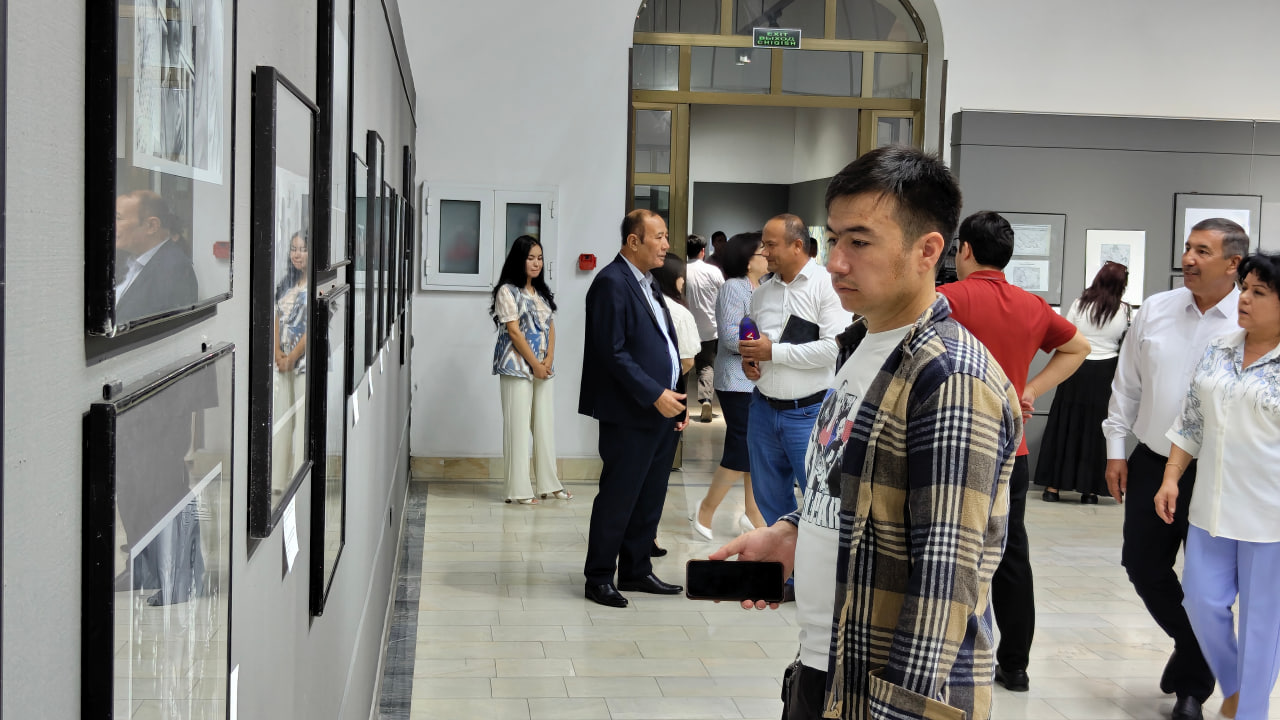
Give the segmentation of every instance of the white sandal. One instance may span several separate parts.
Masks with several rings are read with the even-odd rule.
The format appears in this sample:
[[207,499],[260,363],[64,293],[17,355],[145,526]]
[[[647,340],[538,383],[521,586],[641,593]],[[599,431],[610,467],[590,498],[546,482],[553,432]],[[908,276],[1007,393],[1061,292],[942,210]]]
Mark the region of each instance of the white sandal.
[[540,504],[536,498],[528,498],[516,499],[506,498],[505,503],[509,504],[516,503],[524,505],[535,505]]
[[573,499],[573,494],[565,489],[563,489],[550,493],[544,493],[540,496],[545,500],[549,497],[567,501]]

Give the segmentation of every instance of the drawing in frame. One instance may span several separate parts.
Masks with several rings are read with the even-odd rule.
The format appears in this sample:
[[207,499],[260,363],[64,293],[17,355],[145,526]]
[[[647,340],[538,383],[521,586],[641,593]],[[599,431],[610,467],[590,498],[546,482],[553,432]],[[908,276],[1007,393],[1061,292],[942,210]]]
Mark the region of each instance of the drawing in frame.
[[375,130],[368,130],[366,146],[366,158],[369,165],[367,195],[365,282],[365,343],[363,364],[356,363],[361,378],[365,369],[372,365],[378,347],[377,298],[379,255],[381,249],[382,207],[385,198],[382,194],[385,159],[385,146],[381,137]]
[[322,615],[345,542],[346,492],[346,394],[348,350],[346,338],[352,293],[348,284],[331,286],[317,296],[312,335],[313,410],[316,421],[312,429],[312,456],[314,460],[312,474],[310,609],[312,615]]
[[1039,296],[1051,305],[1060,305],[1062,301],[1062,281],[1067,215],[1054,213],[1002,212],[998,213],[1009,222],[1014,232],[1015,240],[1014,253],[1004,271],[1009,282]]
[[1172,237],[1171,260],[1173,270],[1181,270],[1181,258],[1192,227],[1201,220],[1220,217],[1236,222],[1244,229],[1250,240],[1249,253],[1257,252],[1260,246],[1261,195],[1232,195],[1189,193],[1175,193],[1174,198],[1174,231]]
[[316,180],[318,206],[323,212],[315,235],[315,261],[318,270],[332,270],[350,262],[352,254],[347,218],[349,194],[347,188],[349,177],[346,164],[350,156],[351,134],[350,76],[351,58],[350,31],[352,15],[352,0],[321,0],[318,27],[318,72],[316,105],[319,109]]
[[187,0],[179,4],[153,0],[104,0],[87,4],[85,117],[86,121],[85,244],[85,321],[88,334],[109,337],[213,305],[231,296],[234,157],[235,0]]
[[1128,282],[1121,300],[1134,307],[1140,306],[1145,296],[1145,264],[1146,230],[1126,230],[1086,229],[1085,282],[1091,284],[1097,273],[1106,262],[1115,262],[1126,267],[1128,271]]
[[314,264],[310,256],[310,240],[317,209],[314,203],[317,106],[273,67],[259,66],[254,74],[254,126],[251,277],[250,282],[250,401],[248,526],[251,536],[267,538],[310,468],[309,435],[310,402],[307,389],[310,378],[307,335],[314,295]]
[[366,367],[365,358],[367,301],[366,293],[368,225],[370,221],[368,186],[369,170],[364,161],[353,152],[351,167],[352,176],[350,186],[352,212],[350,216],[352,247],[352,257],[348,269],[348,284],[352,287],[351,310],[348,315],[349,333],[348,351],[350,356],[347,366],[346,390],[348,394],[354,393],[362,378]]
[[231,633],[234,398],[234,346],[223,344],[159,372],[121,391],[104,387],[104,401],[92,404],[84,417],[81,700],[83,717],[123,720],[143,716],[190,720],[227,717]]

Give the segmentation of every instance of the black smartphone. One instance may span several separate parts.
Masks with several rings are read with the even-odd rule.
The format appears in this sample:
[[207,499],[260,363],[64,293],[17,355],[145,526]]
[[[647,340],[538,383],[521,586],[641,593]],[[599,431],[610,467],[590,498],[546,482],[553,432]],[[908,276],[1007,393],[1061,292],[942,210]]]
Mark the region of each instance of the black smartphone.
[[686,565],[686,595],[689,599],[708,600],[762,600],[768,602],[781,602],[783,594],[783,567],[781,562],[771,561],[743,561],[689,560]]

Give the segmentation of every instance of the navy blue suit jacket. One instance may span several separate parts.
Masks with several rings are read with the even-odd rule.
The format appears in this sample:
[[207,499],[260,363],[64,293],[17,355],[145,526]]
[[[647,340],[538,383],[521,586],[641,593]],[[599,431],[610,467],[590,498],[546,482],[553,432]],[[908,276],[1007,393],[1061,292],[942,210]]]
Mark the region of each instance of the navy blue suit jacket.
[[[669,385],[673,369],[667,343],[658,323],[664,323],[673,342],[677,336],[669,312],[664,308],[661,319],[655,316],[646,296],[649,290],[640,285],[627,261],[619,254],[613,262],[603,268],[593,281],[586,297],[586,328],[578,413],[607,422],[640,428],[652,428],[669,421],[652,405]],[[680,376],[677,389],[683,388],[684,379]]]

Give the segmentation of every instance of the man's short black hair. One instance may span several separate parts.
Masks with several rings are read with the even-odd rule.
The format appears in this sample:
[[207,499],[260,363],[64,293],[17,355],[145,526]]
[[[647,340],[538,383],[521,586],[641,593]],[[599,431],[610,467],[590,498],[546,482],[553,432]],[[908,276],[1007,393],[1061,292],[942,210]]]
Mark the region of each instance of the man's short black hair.
[[722,231],[714,231],[711,236],[712,247],[714,247],[717,242],[722,243],[727,241],[727,235]]
[[939,232],[945,240],[954,236],[961,205],[961,193],[955,178],[938,157],[907,146],[891,145],[868,152],[849,164],[832,179],[826,193],[826,206],[829,211],[833,201],[840,198],[871,194],[893,199],[893,216],[903,232],[905,242],[912,245],[919,238],[931,232]]
[[959,229],[959,241],[961,245],[968,243],[972,249],[975,261],[980,265],[1002,269],[1008,264],[1013,255],[1015,238],[1010,223],[998,213],[991,211],[979,211],[965,218]]
[[1242,226],[1226,218],[1209,218],[1200,221],[1193,226],[1192,231],[1211,231],[1220,233],[1222,237],[1222,253],[1225,258],[1230,258],[1236,256],[1243,257],[1248,254],[1249,244],[1249,238]]
[[701,253],[706,249],[706,241],[700,236],[696,234],[689,234],[686,240],[686,255],[689,260],[695,259]]

